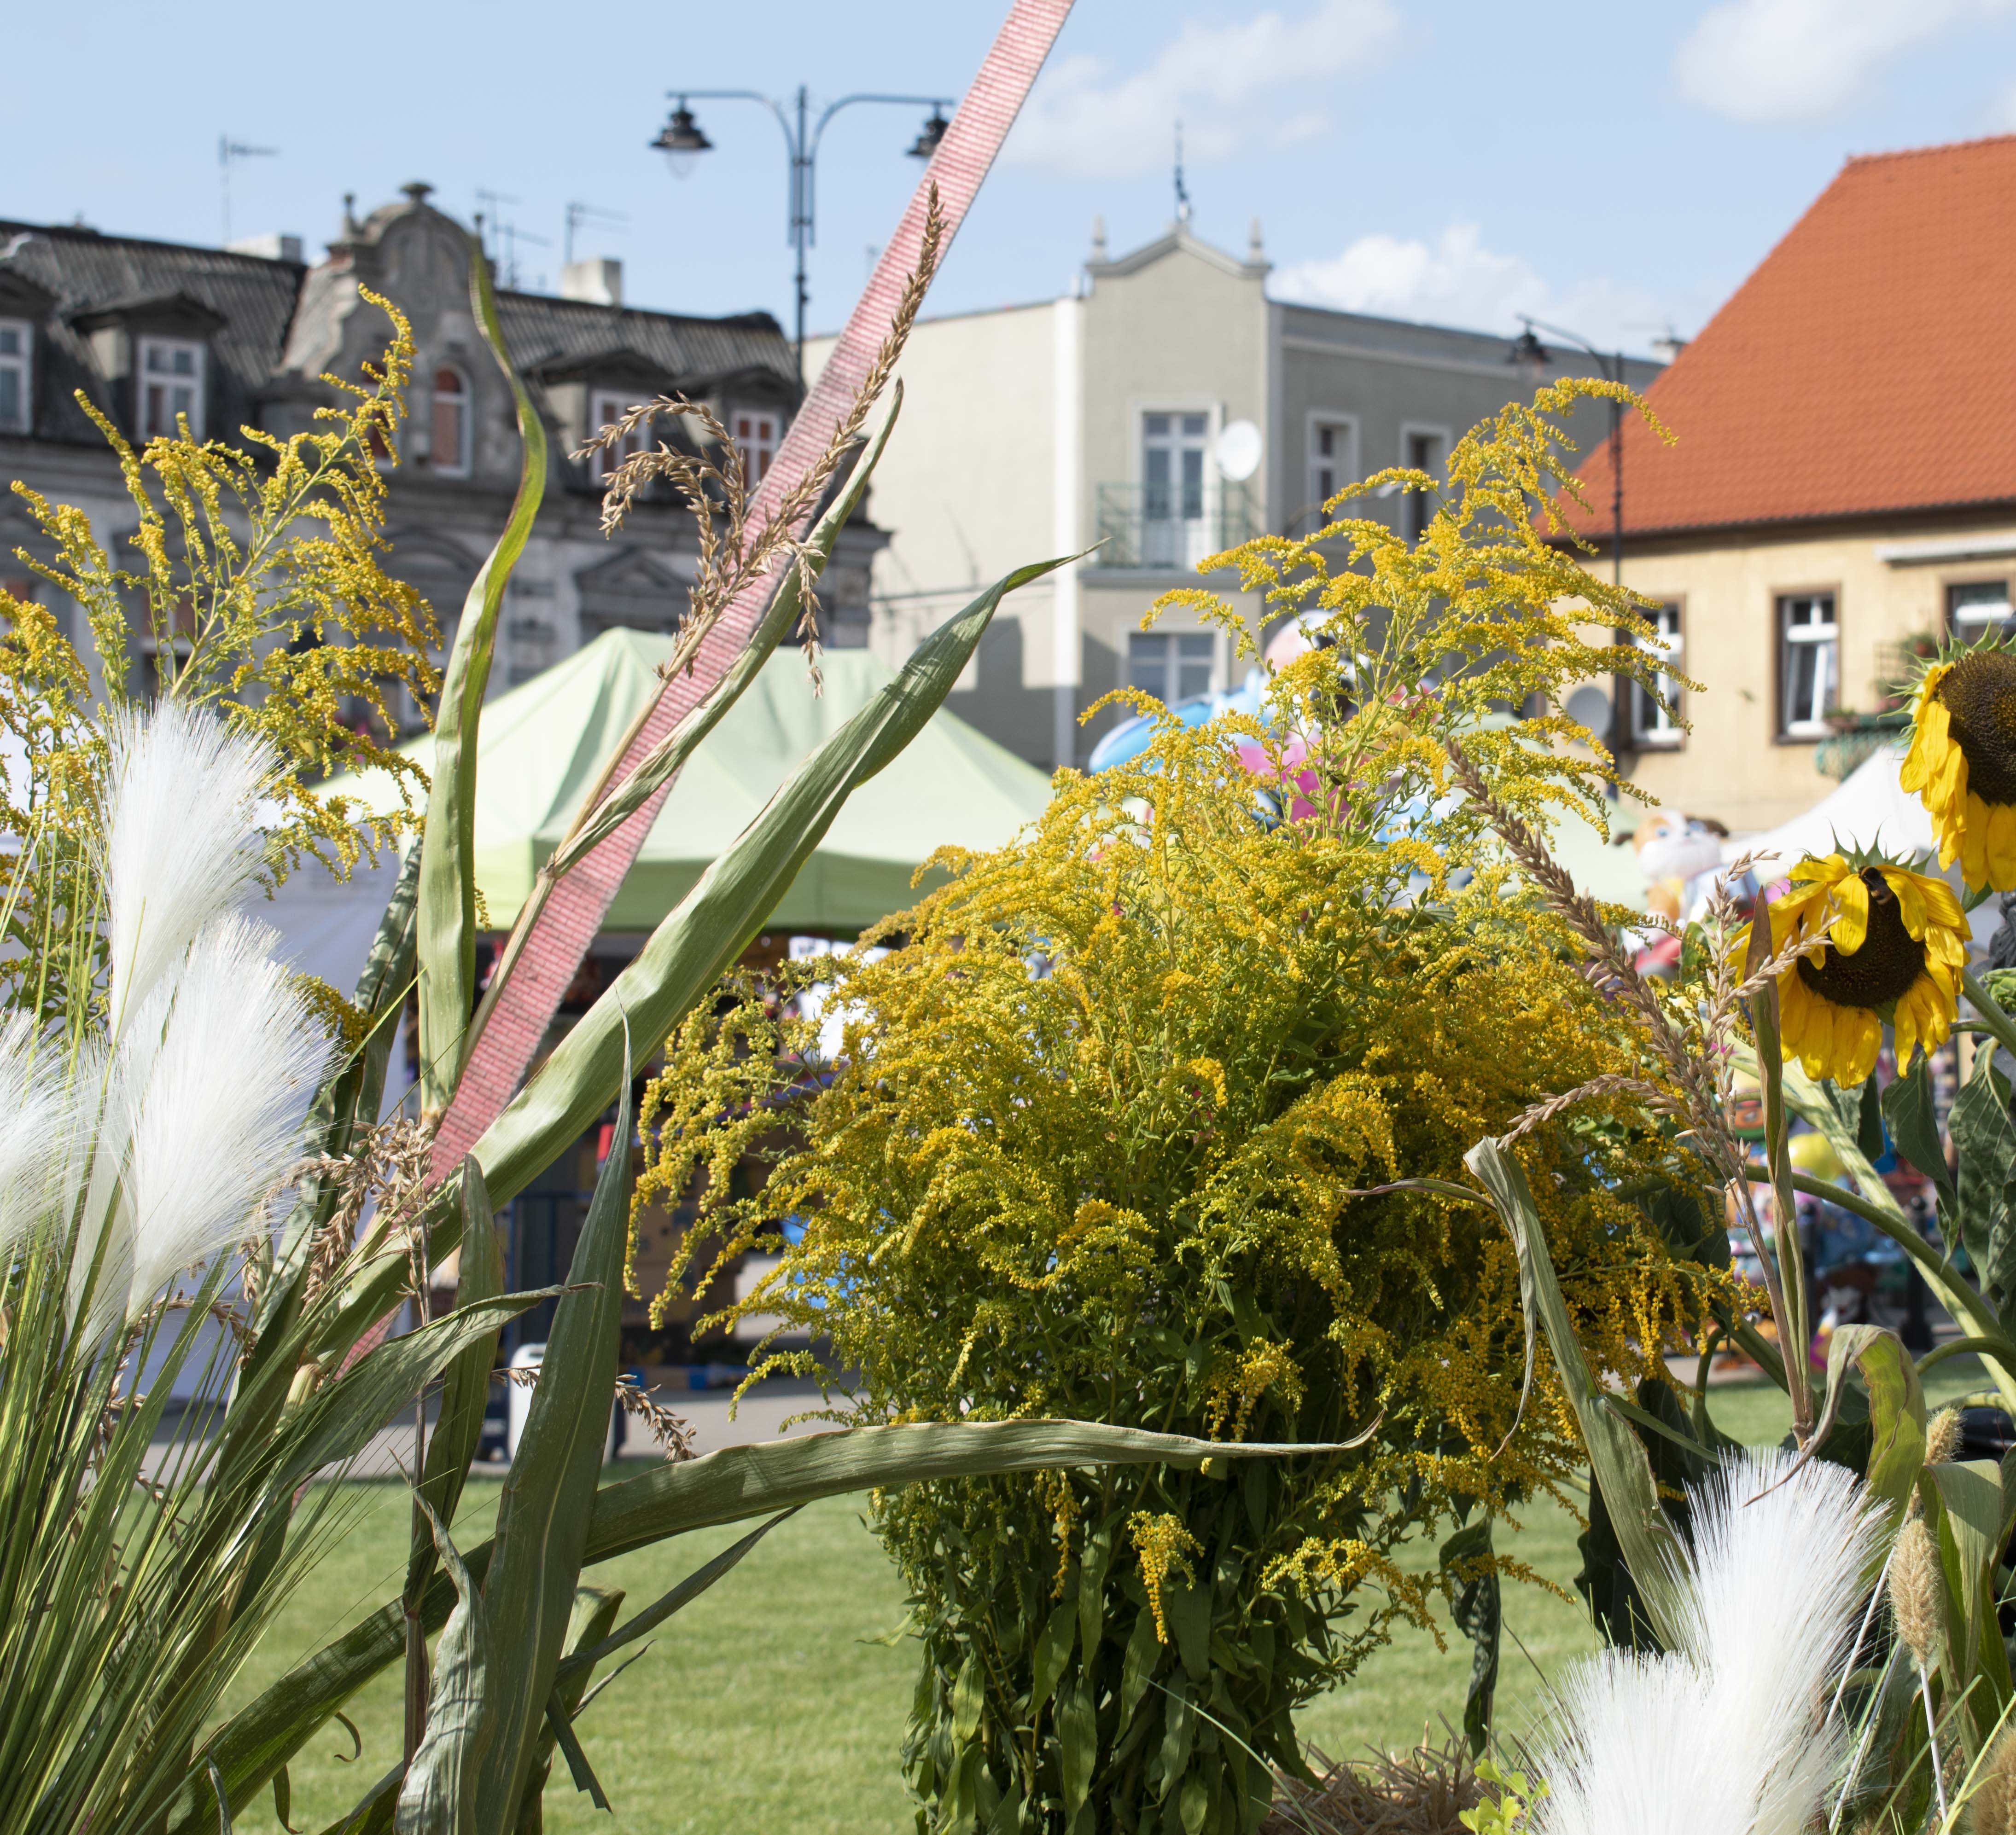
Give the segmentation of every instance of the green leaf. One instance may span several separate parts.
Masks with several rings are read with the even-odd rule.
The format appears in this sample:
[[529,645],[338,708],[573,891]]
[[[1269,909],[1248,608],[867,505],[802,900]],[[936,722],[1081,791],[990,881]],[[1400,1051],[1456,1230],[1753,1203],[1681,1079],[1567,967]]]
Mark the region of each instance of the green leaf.
[[556,1675],[563,1683],[579,1671],[583,1672],[676,1614],[729,1572],[768,1533],[795,1513],[795,1508],[779,1513],[699,1568],[617,1630],[601,1638],[596,1644],[566,1657],[558,1666]]
[[495,1719],[490,1704],[509,1693],[508,1687],[493,1686],[491,1651],[484,1604],[441,1517],[424,1498],[416,1492],[416,1502],[434,1539],[437,1554],[458,1595],[438,1642],[425,1732],[408,1766],[398,1795],[394,1822],[397,1835],[481,1835],[474,1815],[477,1768],[494,1736]]
[[1211,1596],[1208,1583],[1193,1585],[1172,1578],[1163,1588],[1165,1618],[1173,1636],[1180,1663],[1192,1682],[1204,1682],[1211,1673],[1210,1649]]
[[1522,1169],[1489,1137],[1471,1149],[1464,1163],[1485,1186],[1514,1240],[1521,1270],[1522,1302],[1539,1314],[1569,1401],[1574,1409],[1625,1562],[1662,1646],[1674,1648],[1679,1605],[1674,1577],[1684,1571],[1685,1552],[1660,1506],[1656,1481],[1644,1449],[1629,1425],[1604,1405],[1604,1394],[1591,1378],[1554,1274],[1535,1206]]
[[[1327,1444],[1221,1443],[1097,1423],[1021,1419],[1013,1422],[923,1423],[845,1430],[725,1449],[675,1465],[659,1465],[596,1491],[581,1562],[588,1566],[691,1531],[766,1515],[828,1496],[925,1481],[1100,1464],[1162,1464],[1193,1470],[1205,1459],[1317,1455],[1337,1450]],[[272,1683],[223,1724],[210,1743],[237,1804],[246,1802],[353,1694],[403,1653],[405,1619],[396,1599]],[[429,1586],[422,1620],[432,1630],[444,1622],[454,1596],[439,1575]],[[485,1579],[491,1549],[486,1543],[466,1552],[468,1571]],[[194,1830],[187,1790],[178,1797],[171,1830]]]
[[1857,1116],[1858,1144],[1865,1157],[1873,1162],[1882,1157],[1887,1144],[1881,1106],[1881,1092],[1873,1074],[1861,1087]]
[[1454,1621],[1473,1643],[1473,1658],[1463,1723],[1474,1757],[1481,1756],[1488,1747],[1499,1664],[1502,1605],[1499,1577],[1495,1571],[1467,1576],[1453,1575],[1453,1571],[1462,1563],[1473,1563],[1492,1554],[1492,1523],[1489,1515],[1481,1515],[1445,1541],[1438,1555],[1440,1567],[1453,1574]]
[[495,1202],[513,1197],[565,1142],[577,1139],[614,1097],[621,1071],[625,1026],[634,1034],[640,1055],[650,1055],[739,955],[814,851],[851,793],[895,758],[938,710],[971,655],[1003,597],[1064,563],[1061,559],[1017,569],[921,643],[896,678],[818,748],[776,791],[761,812],[718,859],[474,1145]]
[[552,1688],[572,1611],[606,1448],[616,1384],[632,1175],[628,1041],[613,1136],[570,1268],[569,1290],[559,1298],[521,1438],[502,1493],[484,1592],[499,1673],[511,1677],[511,1686],[496,1705],[497,1736],[480,1767],[476,1797],[478,1825],[485,1830],[504,1828],[517,1813],[531,1767],[539,1716]]
[[589,1687],[594,1664],[580,1660],[607,1642],[625,1596],[621,1589],[578,1587],[570,1617],[564,1657],[545,1703],[545,1721],[537,1742],[513,1829],[524,1835],[533,1835],[544,1827],[542,1804],[556,1747],[563,1750],[576,1790],[588,1792],[600,1808],[608,1803],[571,1727],[596,1693],[629,1665],[621,1664],[591,1692]]
[[1068,1664],[1078,1633],[1076,1598],[1069,1593],[1054,1607],[1038,1638],[1034,1654],[1032,1687],[1028,1711],[1031,1721],[1039,1714]]
[[1107,1521],[1089,1531],[1085,1535],[1080,1564],[1077,1595],[1079,1644],[1082,1666],[1089,1673],[1095,1665],[1103,1633],[1104,1582],[1113,1551],[1114,1525]]
[[1922,1469],[1917,1488],[1939,1547],[1946,1582],[1944,1591],[1947,1621],[1947,1700],[1965,1698],[1969,1713],[1962,1718],[1963,1740],[1971,1758],[1992,1736],[2011,1697],[2009,1672],[1996,1613],[1994,1575],[2000,1551],[1998,1538],[2004,1513],[1998,1466],[1985,1461],[1936,1465]]
[[548,465],[545,428],[511,359],[501,326],[487,258],[477,237],[470,236],[468,248],[472,316],[513,391],[521,444],[521,469],[517,491],[504,529],[468,590],[446,667],[435,724],[434,768],[422,840],[419,911],[419,1043],[423,1114],[445,1110],[459,1078],[474,999],[475,962],[473,825],[479,724],[494,652],[497,624],[508,580],[527,541],[545,493]]
[[[502,1323],[468,1344],[448,1366],[438,1416],[428,1446],[419,1499],[445,1524],[452,1524],[469,1470],[480,1445]],[[472,1159],[464,1158],[459,1196],[463,1214],[457,1300],[464,1305],[491,1300],[501,1293],[504,1283],[503,1257],[480,1168]],[[433,1571],[437,1538],[423,1519],[417,1522],[403,1597],[416,1607]]]
[[1823,1441],[1845,1393],[1850,1364],[1860,1372],[1868,1391],[1873,1440],[1871,1452],[1863,1477],[1867,1491],[1895,1506],[1899,1518],[1923,1465],[1926,1446],[1926,1404],[1915,1363],[1896,1333],[1867,1324],[1838,1326],[1829,1343],[1827,1408],[1816,1435],[1815,1445]]
[[1123,1659],[1120,1727],[1122,1731],[1132,1722],[1136,1707],[1150,1687],[1161,1664],[1164,1650],[1157,1635],[1153,1613],[1145,1607],[1136,1616]]
[[985,1693],[981,1660],[977,1649],[970,1649],[956,1682],[952,1701],[952,1726],[954,1739],[961,1745],[969,1744],[977,1736]]
[[1089,1681],[1082,1664],[1078,1672],[1060,1693],[1057,1714],[1064,1808],[1067,1817],[1075,1819],[1087,1802],[1099,1754],[1096,1718]]
[[317,1391],[284,1428],[275,1474],[269,1486],[275,1495],[288,1493],[327,1467],[342,1464],[363,1450],[392,1414],[470,1344],[493,1340],[501,1325],[555,1293],[556,1289],[501,1295],[459,1306],[448,1315],[375,1347],[338,1380]]
[[1984,1298],[2000,1312],[2016,1294],[2016,1229],[2012,1227],[2005,1193],[2016,1171],[2016,1127],[2011,1123],[2007,1085],[1994,1068],[1993,1050],[1977,1051],[1972,1071],[1956,1101],[1948,1123],[1957,1155],[1957,1207],[1960,1232]]
[[1881,1093],[1881,1105],[1888,1132],[1900,1155],[1919,1173],[1935,1182],[1941,1210],[1950,1215],[1957,1197],[1940,1139],[1927,1059],[1921,1053],[1905,1074],[1895,1079]]

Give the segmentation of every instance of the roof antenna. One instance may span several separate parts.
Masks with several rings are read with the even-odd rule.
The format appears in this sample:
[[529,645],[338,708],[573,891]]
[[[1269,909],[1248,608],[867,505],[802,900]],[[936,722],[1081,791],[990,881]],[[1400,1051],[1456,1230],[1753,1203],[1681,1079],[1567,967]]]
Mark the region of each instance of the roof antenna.
[[269,147],[245,145],[232,142],[227,135],[220,135],[218,142],[221,197],[221,244],[228,245],[231,239],[230,172],[233,163],[252,157],[275,157],[279,149]]
[[1181,121],[1178,119],[1175,124],[1175,157],[1174,182],[1176,223],[1179,228],[1187,227],[1191,218],[1191,200],[1185,185],[1183,164],[1183,134]]

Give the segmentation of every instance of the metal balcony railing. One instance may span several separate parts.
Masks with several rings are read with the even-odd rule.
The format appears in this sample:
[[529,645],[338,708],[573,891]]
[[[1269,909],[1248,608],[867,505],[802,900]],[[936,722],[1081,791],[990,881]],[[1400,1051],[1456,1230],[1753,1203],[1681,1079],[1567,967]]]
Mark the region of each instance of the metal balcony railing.
[[1104,483],[1096,487],[1097,532],[1101,545],[1089,563],[1093,567],[1189,570],[1208,556],[1237,545],[1260,532],[1250,491],[1244,484],[1220,482],[1215,502],[1185,502],[1179,488]]

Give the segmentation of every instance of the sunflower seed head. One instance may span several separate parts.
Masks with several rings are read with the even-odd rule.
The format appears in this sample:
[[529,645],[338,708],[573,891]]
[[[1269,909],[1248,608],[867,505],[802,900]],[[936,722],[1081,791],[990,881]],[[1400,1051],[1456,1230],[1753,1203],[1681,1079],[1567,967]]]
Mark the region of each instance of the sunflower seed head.
[[1898,1632],[1921,1671],[1928,1667],[1941,1599],[1941,1585],[1937,1553],[1931,1530],[1921,1517],[1913,1517],[1901,1530],[1891,1563],[1889,1589],[1891,1610]]

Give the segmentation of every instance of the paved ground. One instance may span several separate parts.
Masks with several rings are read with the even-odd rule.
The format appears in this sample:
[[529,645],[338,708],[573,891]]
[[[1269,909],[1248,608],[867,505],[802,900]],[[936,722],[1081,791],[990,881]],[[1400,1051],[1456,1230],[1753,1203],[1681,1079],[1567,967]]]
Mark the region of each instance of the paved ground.
[[[818,1387],[808,1381],[779,1378],[765,1383],[744,1399],[730,1418],[734,1391],[730,1387],[701,1391],[654,1390],[652,1399],[685,1418],[693,1432],[696,1454],[779,1437],[790,1417],[823,1406]],[[352,1467],[355,1476],[391,1477],[411,1469],[414,1434],[409,1415],[404,1422],[378,1434]],[[659,1457],[653,1442],[633,1421],[621,1458],[623,1462]],[[172,1423],[164,1423],[147,1464],[148,1476],[156,1477],[176,1431]],[[821,1431],[830,1423],[806,1423],[792,1431],[801,1434]]]

